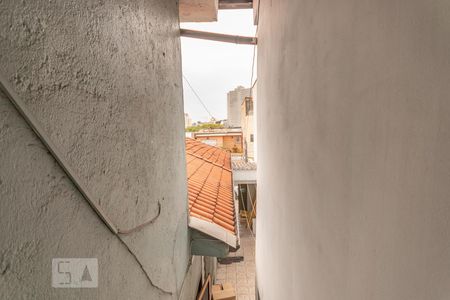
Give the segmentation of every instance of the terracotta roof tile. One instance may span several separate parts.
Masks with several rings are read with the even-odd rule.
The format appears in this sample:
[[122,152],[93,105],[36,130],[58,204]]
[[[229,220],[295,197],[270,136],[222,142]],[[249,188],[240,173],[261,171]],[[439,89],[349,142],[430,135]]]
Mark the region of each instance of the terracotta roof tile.
[[188,186],[189,210],[190,216],[214,223],[231,232],[236,235],[236,229],[234,204],[232,186],[231,156],[228,151],[187,138],[186,141],[186,155]]

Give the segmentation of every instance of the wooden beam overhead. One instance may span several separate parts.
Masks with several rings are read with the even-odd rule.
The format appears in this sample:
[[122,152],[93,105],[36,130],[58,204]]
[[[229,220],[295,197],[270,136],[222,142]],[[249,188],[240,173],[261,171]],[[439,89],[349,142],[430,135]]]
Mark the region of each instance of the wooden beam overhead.
[[219,0],[219,9],[252,9],[253,7],[253,1],[251,0]]
[[180,35],[184,37],[188,37],[193,38],[209,40],[223,42],[239,44],[256,45],[257,43],[257,37],[251,37],[232,35],[209,32],[199,31],[187,29],[180,29]]

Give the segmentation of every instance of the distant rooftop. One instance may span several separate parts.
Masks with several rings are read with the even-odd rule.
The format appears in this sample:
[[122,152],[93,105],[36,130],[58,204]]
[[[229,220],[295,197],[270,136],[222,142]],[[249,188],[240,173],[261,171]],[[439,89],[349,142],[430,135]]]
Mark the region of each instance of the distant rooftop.
[[242,129],[240,128],[222,128],[218,129],[203,129],[197,132],[195,132],[195,136],[216,136],[231,135],[233,136],[238,135],[242,135]]
[[231,128],[217,128],[207,129],[203,129],[197,132],[204,133],[219,133],[242,132],[242,129],[239,127],[233,127]]
[[241,159],[239,160],[233,160],[232,163],[232,169],[235,170],[241,171],[244,170],[249,170],[249,171],[258,169],[257,168],[257,164],[255,162],[251,161],[246,161]]

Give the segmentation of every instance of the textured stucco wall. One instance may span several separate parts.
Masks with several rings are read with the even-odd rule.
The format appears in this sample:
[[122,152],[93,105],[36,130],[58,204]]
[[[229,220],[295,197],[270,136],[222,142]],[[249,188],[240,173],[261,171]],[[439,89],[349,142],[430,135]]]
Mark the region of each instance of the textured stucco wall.
[[[24,1],[2,0],[0,4],[0,62],[2,74],[9,80],[95,197],[97,202],[120,229],[131,228],[156,216],[159,200],[162,212],[154,224],[123,238],[151,278],[153,286],[147,279],[137,262],[124,246],[100,221],[40,142],[4,96],[0,95],[0,234],[0,299],[98,299],[177,299],[189,264],[183,124],[181,72],[177,1],[158,0],[74,1]],[[93,257],[99,259],[99,289],[51,289],[51,260],[55,257]]]
[[376,1],[344,0],[262,1],[258,46],[258,211],[256,256],[258,285],[262,299],[373,300],[450,299],[450,1],[386,0]]

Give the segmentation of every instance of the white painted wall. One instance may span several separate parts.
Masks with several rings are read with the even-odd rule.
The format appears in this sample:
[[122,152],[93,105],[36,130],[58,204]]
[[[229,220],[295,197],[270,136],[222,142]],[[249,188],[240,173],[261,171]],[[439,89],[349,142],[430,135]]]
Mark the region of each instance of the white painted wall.
[[351,0],[335,1],[329,0],[281,1],[261,1],[258,53],[258,209],[256,257],[258,285],[262,299],[371,300],[450,299],[450,5],[449,1],[391,0],[371,1]]
[[252,93],[254,109],[254,114],[252,119],[253,123],[252,125],[254,130],[254,134],[253,151],[254,161],[257,162],[257,152],[256,150],[258,146],[257,145],[258,137],[257,126],[258,122],[257,117],[257,108],[258,104],[257,87],[257,81],[254,85],[254,86],[252,89]]

